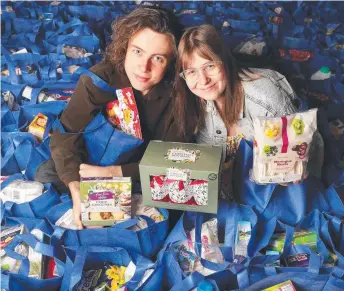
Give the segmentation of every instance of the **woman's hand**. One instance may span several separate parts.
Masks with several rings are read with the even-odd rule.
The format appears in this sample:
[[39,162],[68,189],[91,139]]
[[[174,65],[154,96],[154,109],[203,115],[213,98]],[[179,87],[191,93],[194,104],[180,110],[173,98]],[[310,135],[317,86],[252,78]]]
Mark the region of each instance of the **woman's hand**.
[[123,175],[122,171],[121,166],[109,166],[103,167],[99,166],[95,166],[87,164],[81,164],[80,167],[80,172],[79,170],[80,177],[122,177]]

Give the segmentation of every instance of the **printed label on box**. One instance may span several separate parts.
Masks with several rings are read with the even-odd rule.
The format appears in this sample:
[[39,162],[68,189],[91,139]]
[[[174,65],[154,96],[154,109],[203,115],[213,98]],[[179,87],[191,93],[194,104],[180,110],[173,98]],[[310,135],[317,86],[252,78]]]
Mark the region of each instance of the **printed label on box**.
[[174,149],[169,149],[166,155],[165,156],[166,159],[171,161],[178,162],[189,163],[194,162],[198,159],[200,155],[200,151],[199,150],[193,151],[195,150],[189,150],[180,148],[176,148]]
[[172,168],[168,168],[167,171],[167,176],[166,174],[167,179],[175,180],[184,181],[184,182],[188,180],[190,175],[190,170],[188,169],[182,169]]

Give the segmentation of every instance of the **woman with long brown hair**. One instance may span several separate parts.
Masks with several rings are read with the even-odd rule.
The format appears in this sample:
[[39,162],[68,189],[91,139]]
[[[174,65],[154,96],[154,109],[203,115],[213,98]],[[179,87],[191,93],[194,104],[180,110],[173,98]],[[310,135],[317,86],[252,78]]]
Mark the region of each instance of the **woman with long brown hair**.
[[274,70],[249,68],[249,69],[238,68],[234,59],[221,37],[211,25],[202,25],[197,27],[192,27],[186,30],[179,43],[176,67],[176,76],[174,88],[174,116],[178,116],[179,132],[182,136],[191,131],[195,132],[197,142],[223,146],[224,158],[224,171],[226,178],[221,180],[227,182],[223,186],[223,192],[231,193],[231,183],[229,183],[233,161],[240,141],[242,137],[249,140],[253,140],[253,116],[282,116],[294,113],[298,110],[298,98],[284,76]]

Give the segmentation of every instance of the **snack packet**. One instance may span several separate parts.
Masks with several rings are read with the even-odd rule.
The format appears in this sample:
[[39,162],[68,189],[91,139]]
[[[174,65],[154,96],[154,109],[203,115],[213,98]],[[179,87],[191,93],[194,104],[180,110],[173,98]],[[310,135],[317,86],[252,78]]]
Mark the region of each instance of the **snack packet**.
[[283,282],[278,284],[262,290],[263,291],[296,291],[296,290],[293,284],[290,280]]
[[42,141],[44,136],[44,132],[45,132],[48,120],[48,118],[46,115],[39,113],[33,120],[30,124],[28,130],[28,132],[34,134],[32,135],[36,136],[39,141]]
[[234,251],[234,256],[235,254],[234,261],[236,263],[241,263],[247,256],[247,250],[250,238],[251,238],[251,223],[248,221],[239,221],[237,227],[236,237],[236,241]]
[[116,90],[116,94],[118,99],[111,102],[107,104],[107,111],[110,122],[119,129],[128,134],[138,138],[142,140],[142,134],[139,117],[138,111],[132,88],[127,88]]
[[0,192],[0,197],[3,203],[7,202],[5,201],[10,201],[16,203],[22,203],[29,202],[38,197],[42,195],[44,187],[42,183],[34,181],[15,180],[12,182]]
[[143,205],[142,195],[134,195],[132,198],[134,202],[133,205],[133,213],[135,216],[142,215],[148,216],[156,222],[160,222],[164,220],[165,220],[165,218],[162,214],[157,208]]
[[64,45],[62,51],[62,53],[66,55],[67,57],[75,59],[76,58],[82,58],[88,56],[87,53],[87,52],[84,48],[72,46],[66,45]]
[[317,109],[313,109],[303,112],[281,117],[256,117],[254,120],[254,127],[255,137],[253,153],[253,169],[251,172],[251,177],[255,182],[263,184],[268,183],[284,183],[302,180],[303,175],[306,171],[309,158],[309,153],[313,137],[317,127]]
[[[220,245],[218,238],[217,225],[217,220],[218,219],[214,218],[202,224],[201,236],[202,246],[202,258],[215,263],[222,264],[224,260],[222,253],[219,247]],[[195,235],[195,229],[193,229],[187,234],[188,238],[188,244],[191,250],[195,253],[194,247]]]
[[287,267],[308,267],[310,258],[309,254],[303,253],[299,253],[301,254],[290,255],[285,259],[284,264]]
[[48,90],[42,91],[39,93],[38,98],[39,103],[44,102],[54,101],[63,100],[69,100],[71,97],[74,91],[74,89],[51,89],[53,90]]

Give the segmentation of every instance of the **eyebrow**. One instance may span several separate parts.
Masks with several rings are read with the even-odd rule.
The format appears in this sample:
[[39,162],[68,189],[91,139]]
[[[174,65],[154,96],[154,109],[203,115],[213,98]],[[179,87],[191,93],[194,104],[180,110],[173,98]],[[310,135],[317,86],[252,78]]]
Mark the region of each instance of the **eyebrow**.
[[[198,67],[199,68],[203,67],[208,64],[211,63],[215,63],[215,61],[209,60],[209,61]],[[194,69],[198,69],[194,67],[191,67],[184,70]]]
[[[155,56],[157,55],[162,56],[166,58],[170,57],[169,56],[168,54],[158,53],[156,53],[151,56]],[[138,46],[133,44],[131,44],[131,46],[140,50],[146,53],[146,51]]]

